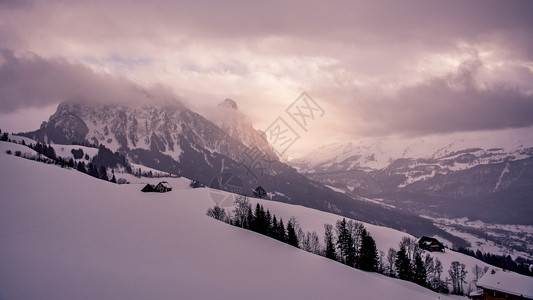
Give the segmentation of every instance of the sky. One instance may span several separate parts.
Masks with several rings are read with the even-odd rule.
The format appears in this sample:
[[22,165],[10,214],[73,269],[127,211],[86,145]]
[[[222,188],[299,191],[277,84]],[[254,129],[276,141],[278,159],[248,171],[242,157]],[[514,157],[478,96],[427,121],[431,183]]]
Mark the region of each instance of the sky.
[[53,113],[59,102],[75,98],[107,102],[145,102],[142,91],[150,91],[159,100],[180,102],[202,114],[227,98],[235,100],[243,112],[250,116],[256,129],[266,129],[279,117],[287,117],[286,109],[305,91],[324,111],[298,133],[302,138],[294,148],[299,152],[325,143],[371,137],[396,136],[410,137],[533,126],[533,1],[452,1],[343,1],[159,1],[128,1],[0,0],[0,129],[14,132],[34,130]]

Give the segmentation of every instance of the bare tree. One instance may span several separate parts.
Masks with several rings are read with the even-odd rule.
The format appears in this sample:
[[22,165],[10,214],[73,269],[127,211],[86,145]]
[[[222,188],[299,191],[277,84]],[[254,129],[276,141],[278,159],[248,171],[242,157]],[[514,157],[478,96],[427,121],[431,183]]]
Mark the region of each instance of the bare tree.
[[418,245],[417,241],[409,237],[405,236],[403,236],[399,244],[399,248],[400,248],[404,247],[406,251],[407,257],[410,261],[414,261],[414,257],[417,252],[421,252],[421,250]]
[[318,235],[314,230],[311,234],[310,239],[310,248],[311,252],[318,255],[322,253],[322,248],[320,244],[320,240]]
[[387,258],[388,274],[389,276],[394,277],[396,276],[395,268],[396,252],[397,252],[395,249],[391,248],[390,247],[387,254]]
[[298,228],[297,233],[297,235],[299,243],[299,248],[304,249],[302,250],[309,251],[306,249],[310,248],[308,246],[309,244],[307,239],[306,241],[306,235],[301,228]]
[[311,234],[310,232],[304,233],[300,228],[298,231],[298,239],[300,246],[300,248],[306,251],[311,252],[312,252],[311,245]]
[[381,250],[379,250],[378,260],[377,271],[382,274],[386,273],[385,272],[385,252]]
[[362,234],[363,230],[365,230],[364,224],[361,222],[351,220],[347,222],[347,226],[346,226],[352,237],[353,242],[355,250],[355,257],[359,257],[362,240]]
[[441,289],[441,277],[443,270],[443,266],[441,261],[437,258],[435,258],[434,261],[434,266],[433,275],[432,277],[433,281],[432,286],[434,290],[440,291]]
[[481,277],[487,272],[489,268],[487,266],[483,267],[480,266],[476,264],[472,269],[472,270],[474,277],[474,281],[472,281],[476,284]]
[[247,218],[248,210],[251,210],[251,206],[246,196],[245,196],[240,195],[236,196],[235,201],[234,201],[236,205],[234,209],[235,220],[239,223],[236,225],[243,227],[245,223]]
[[466,266],[457,261],[453,261],[448,272],[449,273],[453,288],[452,293],[459,295],[461,295],[464,293],[463,284],[465,283],[466,273],[467,275]]
[[226,222],[227,220],[225,209],[217,205],[213,208],[209,208],[207,211],[207,215],[211,217],[220,221]]

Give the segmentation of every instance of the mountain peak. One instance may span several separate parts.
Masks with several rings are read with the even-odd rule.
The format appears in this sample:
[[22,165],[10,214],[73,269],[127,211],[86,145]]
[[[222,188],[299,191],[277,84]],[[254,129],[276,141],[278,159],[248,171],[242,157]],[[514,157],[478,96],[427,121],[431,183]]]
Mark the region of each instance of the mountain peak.
[[238,108],[237,103],[233,100],[229,98],[226,98],[223,102],[218,105],[220,106],[230,108],[234,110],[238,110]]

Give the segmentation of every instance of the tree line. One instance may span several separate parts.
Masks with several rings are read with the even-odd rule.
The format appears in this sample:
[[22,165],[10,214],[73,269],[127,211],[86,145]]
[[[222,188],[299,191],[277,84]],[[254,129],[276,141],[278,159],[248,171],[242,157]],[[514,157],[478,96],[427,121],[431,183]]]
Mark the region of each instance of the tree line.
[[[27,145],[24,140],[20,140],[19,144],[26,146],[40,154],[36,156],[24,154],[19,151],[15,151],[15,155],[28,159],[45,163],[58,165],[65,168],[71,168],[96,178],[112,182],[117,184],[117,180],[114,173],[114,168],[123,168],[126,173],[139,177],[154,177],[153,171],[144,172],[139,168],[134,172],[125,155],[118,152],[113,152],[102,144],[91,144],[86,141],[81,143],[73,142],[72,145],[81,145],[87,147],[99,148],[97,154],[91,159],[88,154],[84,153],[82,148],[70,150],[74,158],[66,159],[57,155],[53,147],[44,143],[36,142],[35,144],[31,143]],[[0,131],[0,141],[4,141],[8,142],[17,143],[17,141],[10,139],[8,133]],[[119,179],[118,184],[127,183],[127,181],[123,179]],[[7,154],[12,154],[10,150],[6,150]],[[111,174],[108,174],[108,169],[111,169]],[[159,173],[154,175],[160,177]],[[85,158],[86,162],[81,159]],[[168,176],[172,175],[169,172]]]
[[378,251],[374,240],[362,223],[344,219],[337,222],[335,227],[329,224],[324,225],[325,231],[324,246],[322,246],[319,236],[316,232],[305,232],[300,226],[295,217],[291,217],[286,223],[268,210],[258,203],[253,208],[246,196],[236,196],[234,209],[230,212],[217,205],[207,210],[207,215],[216,219],[232,225],[257,232],[306,251],[332,259],[352,267],[374,272],[378,272]]
[[[322,244],[317,232],[304,232],[294,216],[286,222],[258,203],[253,208],[246,196],[236,196],[234,210],[228,211],[217,205],[207,210],[207,215],[220,221],[265,235],[304,250],[339,262],[348,266],[366,271],[377,272],[392,277],[413,282],[427,288],[440,293],[451,293],[462,295],[470,291],[465,290],[467,269],[465,265],[457,261],[452,262],[447,275],[443,280],[443,264],[438,258],[434,258],[428,253],[424,256],[424,251],[420,248],[417,241],[409,237],[403,237],[399,244],[399,250],[389,248],[387,255],[382,251],[378,251],[375,241],[362,222],[343,219],[336,222],[335,226],[328,224],[324,224],[324,235]],[[475,266],[479,268],[473,272],[479,277],[486,271],[482,272],[480,267]]]
[[507,270],[513,271],[527,276],[533,276],[533,260],[528,259],[521,257],[517,257],[514,261],[510,255],[498,255],[487,252],[488,253],[483,253],[478,249],[475,253],[473,250],[462,248],[456,250],[462,253],[476,258],[491,265]]
[[[27,159],[50,164],[55,164],[65,168],[71,168],[91,176],[97,178],[115,183],[117,183],[113,168],[112,171],[111,178],[108,174],[106,165],[112,167],[123,166],[128,173],[132,173],[131,167],[124,156],[117,152],[113,153],[103,145],[100,145],[97,155],[93,158],[92,162],[85,163],[84,161],[75,162],[73,158],[67,159],[57,155],[54,148],[50,145],[38,142],[34,144],[30,143],[28,146],[23,139],[20,144],[29,148],[40,154],[36,156],[24,154],[19,151],[15,151],[15,156],[19,156]],[[84,156],[83,149],[72,149],[71,152],[76,159],[80,159]],[[10,142],[17,143],[16,141],[8,138],[8,134],[5,132],[0,135],[0,140]],[[85,159],[88,160],[89,156],[85,153]],[[11,154],[11,150],[6,150],[7,154]]]

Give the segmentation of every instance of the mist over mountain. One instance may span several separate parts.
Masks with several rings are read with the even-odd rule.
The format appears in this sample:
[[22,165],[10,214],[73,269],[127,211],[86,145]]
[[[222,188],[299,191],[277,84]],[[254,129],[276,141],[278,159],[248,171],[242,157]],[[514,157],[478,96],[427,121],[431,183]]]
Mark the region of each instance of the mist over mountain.
[[416,235],[439,234],[459,245],[465,245],[463,241],[435,227],[432,222],[407,212],[390,209],[374,203],[356,200],[299,174],[295,169],[281,162],[266,141],[262,132],[255,130],[247,117],[239,110],[235,101],[227,99],[216,108],[221,113],[215,120],[216,124],[183,106],[159,105],[138,105],[134,106],[116,105],[88,104],[74,101],[61,103],[55,113],[35,131],[24,133],[25,136],[44,142],[55,144],[87,143],[95,145],[103,145],[112,150],[124,154],[133,162],[175,174],[179,174],[202,182],[209,186],[220,174],[231,174],[237,176],[242,183],[244,194],[251,195],[254,188],[261,184],[271,196],[273,200],[315,208],[406,231]]
[[[517,280],[510,272],[533,275],[533,32],[533,0],[371,1],[167,1],[76,1],[0,0],[0,202],[0,300],[9,299],[403,299],[458,299],[464,296],[513,298],[515,294],[533,299],[533,290],[516,286],[533,287],[531,278]],[[495,286],[480,285],[487,276]],[[498,279],[513,278],[508,286]]]

